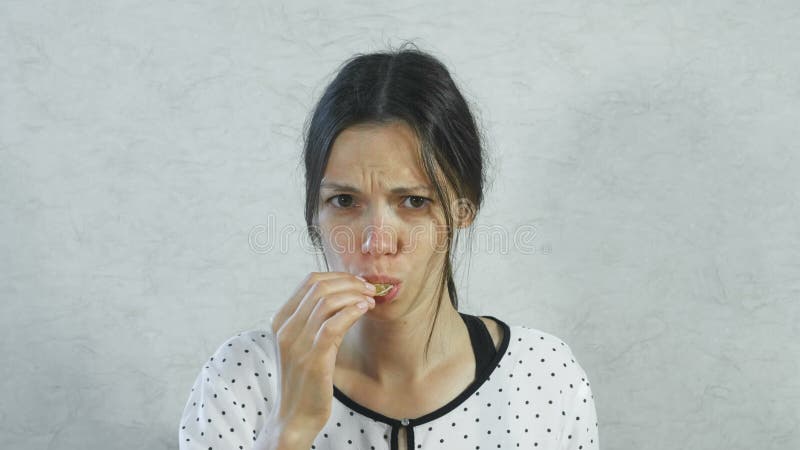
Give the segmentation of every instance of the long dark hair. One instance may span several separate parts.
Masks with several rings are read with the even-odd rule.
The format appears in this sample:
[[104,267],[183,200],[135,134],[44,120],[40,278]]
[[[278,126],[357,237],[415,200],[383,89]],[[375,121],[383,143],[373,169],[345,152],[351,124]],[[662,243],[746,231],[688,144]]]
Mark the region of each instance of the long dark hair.
[[[445,264],[441,272],[436,295],[436,317],[439,313],[445,282],[453,305],[458,310],[458,296],[453,278],[454,266],[452,247],[458,243],[458,233],[454,232],[454,206],[456,217],[475,217],[482,205],[486,180],[485,155],[482,137],[470,108],[442,62],[412,45],[404,44],[399,49],[353,56],[341,65],[334,79],[326,88],[305,125],[304,136],[304,152],[306,191],[305,216],[309,238],[316,249],[322,249],[321,238],[316,223],[320,198],[320,186],[334,141],[340,132],[351,126],[368,123],[381,124],[401,120],[414,131],[419,142],[422,165],[435,190],[436,202],[443,206],[447,229]],[[425,350],[426,359],[433,331],[431,327]],[[447,198],[446,186],[456,198]],[[323,253],[326,270],[330,267]]]

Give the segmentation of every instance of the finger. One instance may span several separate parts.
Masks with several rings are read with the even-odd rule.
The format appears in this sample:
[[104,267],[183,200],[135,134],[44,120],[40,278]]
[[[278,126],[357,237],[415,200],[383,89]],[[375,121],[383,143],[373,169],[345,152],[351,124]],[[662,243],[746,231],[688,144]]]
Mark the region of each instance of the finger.
[[349,306],[354,306],[361,302],[367,301],[369,304],[367,310],[374,308],[375,304],[375,300],[369,296],[351,291],[346,291],[329,295],[322,298],[318,301],[307,319],[303,332],[303,336],[309,336],[313,340],[324,322],[333,316],[341,310]]
[[342,309],[324,322],[317,333],[312,347],[317,351],[326,354],[332,351],[337,353],[346,332],[354,325],[356,321],[364,315],[367,310],[354,305],[350,305]]
[[[347,274],[347,276],[326,279],[317,282],[312,286],[295,311],[286,321],[283,326],[284,332],[292,339],[302,339],[300,334],[305,327],[312,312],[320,300],[332,295],[343,292],[351,292],[352,294],[371,295],[375,293],[374,286],[371,288],[366,288],[369,284],[357,278],[351,274]],[[313,339],[313,335],[308,337],[308,340]]]
[[277,334],[277,332],[285,323],[289,317],[293,314],[304,297],[314,284],[319,281],[343,276],[343,272],[310,272],[303,280],[289,298],[282,306],[274,316],[272,320],[272,331]]

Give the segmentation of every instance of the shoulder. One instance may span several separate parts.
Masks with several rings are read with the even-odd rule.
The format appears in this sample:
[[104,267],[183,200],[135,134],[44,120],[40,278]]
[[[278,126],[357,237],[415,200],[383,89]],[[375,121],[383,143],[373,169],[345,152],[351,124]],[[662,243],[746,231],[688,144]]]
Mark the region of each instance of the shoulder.
[[559,358],[567,358],[571,363],[576,364],[575,356],[571,347],[565,340],[554,334],[535,328],[523,325],[514,325],[510,327],[511,341],[510,345],[518,346],[518,351],[523,351],[533,352],[544,357]]
[[521,361],[525,370],[534,370],[540,374],[554,381],[558,380],[566,383],[570,389],[582,386],[588,389],[589,383],[587,373],[569,344],[558,336],[538,329],[520,325],[511,326],[511,340],[509,347],[518,356],[517,361]]
[[[527,342],[532,344],[536,343],[540,345],[551,344],[562,348],[571,353],[571,350],[564,340],[554,335],[538,329],[523,325],[514,324],[510,325],[494,316],[479,316],[486,326],[495,344],[495,347],[499,349],[506,333],[509,334],[509,339],[518,343]],[[513,341],[508,343],[513,346]]]
[[253,351],[266,354],[270,354],[274,353],[275,347],[275,338],[271,330],[251,329],[241,331],[227,338],[219,347],[217,351],[222,352],[240,350],[245,353]]
[[573,350],[567,342],[557,335],[530,326],[518,324],[507,324],[499,319],[492,317],[494,325],[501,333],[504,328],[509,334],[507,351],[517,356],[516,360],[525,366],[536,365],[539,369],[546,368],[552,372],[582,382],[587,382],[586,374]]
[[270,366],[276,359],[277,351],[274,336],[270,330],[252,329],[239,332],[224,340],[217,348],[209,360],[209,365],[217,368],[218,372],[225,371],[229,372],[252,367]]
[[562,339],[558,336],[542,330],[524,325],[511,325],[510,327],[512,336],[513,336],[516,342],[521,343],[537,344],[541,346],[544,345],[550,345],[556,347],[557,351],[559,347],[563,349],[571,352],[570,346]]

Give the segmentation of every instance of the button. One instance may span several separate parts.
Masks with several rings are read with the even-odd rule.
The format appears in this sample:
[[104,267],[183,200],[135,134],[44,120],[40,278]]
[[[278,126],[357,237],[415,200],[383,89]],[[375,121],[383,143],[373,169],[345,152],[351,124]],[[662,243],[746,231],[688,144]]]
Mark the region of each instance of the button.
[[401,425],[406,426],[408,426],[410,422],[409,419],[405,418],[404,417],[401,421]]

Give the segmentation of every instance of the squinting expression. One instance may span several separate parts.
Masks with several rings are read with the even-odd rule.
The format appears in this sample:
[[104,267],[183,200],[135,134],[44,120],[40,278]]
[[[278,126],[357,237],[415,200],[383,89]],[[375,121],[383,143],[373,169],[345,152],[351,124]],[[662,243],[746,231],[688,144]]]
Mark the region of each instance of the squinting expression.
[[446,234],[442,209],[436,202],[433,188],[418,160],[417,140],[411,128],[400,122],[380,125],[375,124],[354,126],[342,131],[334,141],[321,185],[318,226],[323,239],[323,250],[332,270],[361,274],[386,274],[403,280],[407,294],[422,287],[422,282],[432,269],[442,265],[445,248],[439,248]]

